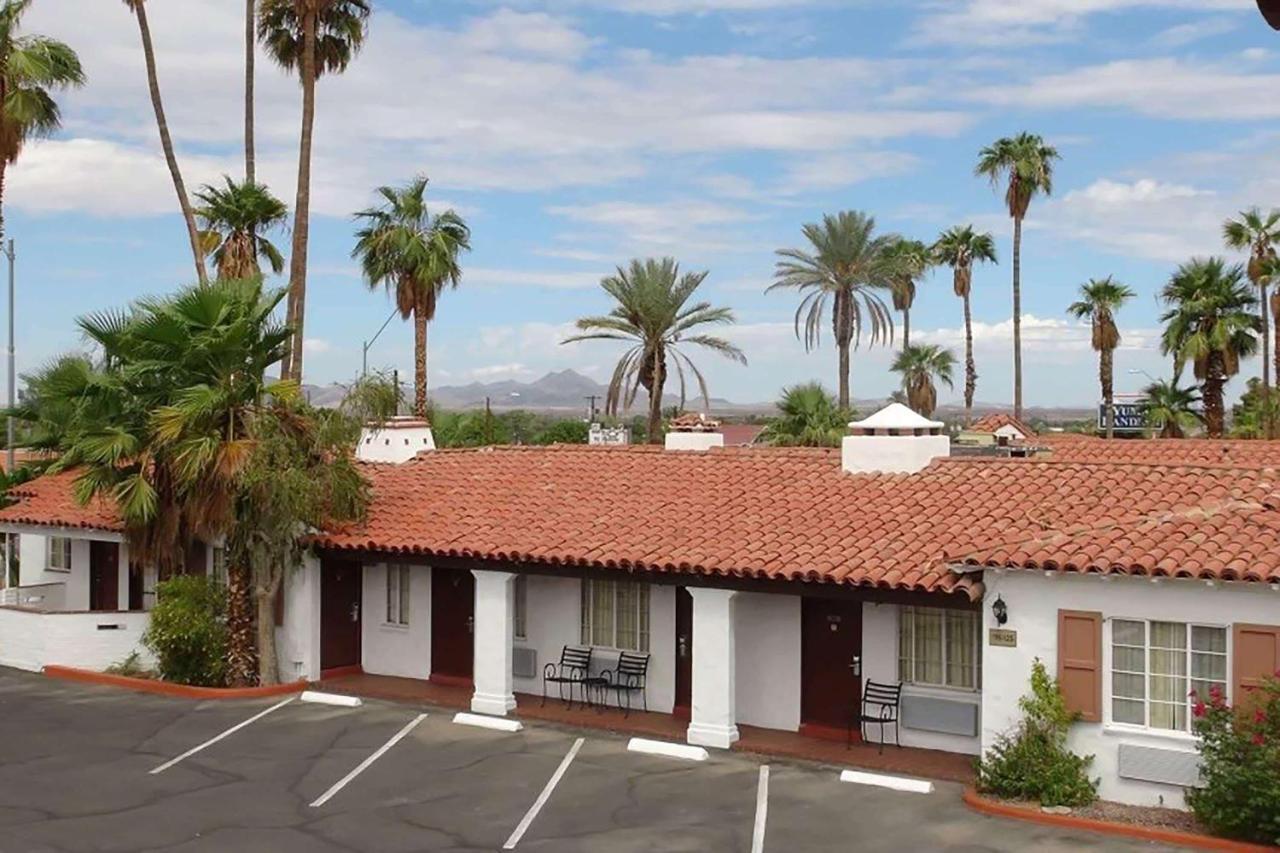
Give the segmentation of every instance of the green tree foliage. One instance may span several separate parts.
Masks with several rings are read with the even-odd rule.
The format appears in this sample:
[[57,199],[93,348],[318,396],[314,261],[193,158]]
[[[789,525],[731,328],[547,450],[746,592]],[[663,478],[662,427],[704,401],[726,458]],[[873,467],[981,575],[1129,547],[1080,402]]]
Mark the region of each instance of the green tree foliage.
[[1102,279],[1092,279],[1079,287],[1079,299],[1068,307],[1068,313],[1078,319],[1090,319],[1092,330],[1092,348],[1099,353],[1099,382],[1106,412],[1106,438],[1114,437],[1114,420],[1113,355],[1121,340],[1119,329],[1115,321],[1115,313],[1136,295],[1131,289],[1108,276]]
[[[1198,407],[1201,402],[1200,394],[1194,386],[1179,387],[1176,380],[1170,381],[1158,380],[1145,388],[1143,406],[1147,424],[1162,438],[1183,438],[1202,423],[1203,417]],[[1090,422],[1086,431],[1091,433],[1094,428]]]
[[768,421],[760,438],[760,442],[778,446],[836,447],[840,445],[846,426],[856,415],[853,411],[839,408],[835,399],[818,382],[810,382],[784,388],[782,397],[775,405],[779,413]]
[[971,224],[954,227],[942,233],[932,247],[936,263],[950,266],[953,271],[953,292],[962,299],[965,336],[965,426],[970,425],[972,418],[972,410],[977,378],[976,366],[974,361],[971,307],[972,275],[974,263],[997,263],[997,257],[993,238],[989,232],[975,232]]
[[226,598],[223,590],[204,576],[180,575],[159,583],[156,589],[156,604],[150,612],[149,624],[142,641],[156,656],[160,676],[167,681],[202,686],[222,686],[226,679],[227,630],[224,620]]
[[948,350],[936,345],[918,345],[906,347],[896,356],[891,369],[902,376],[903,389],[909,406],[923,416],[930,417],[937,407],[937,395],[935,380],[943,383],[949,388],[953,387],[954,355]]
[[564,444],[587,444],[589,439],[589,424],[581,420],[568,419],[554,421],[539,432],[534,437],[532,443],[539,445]]
[[264,234],[283,225],[287,218],[287,208],[266,186],[247,181],[237,182],[224,175],[224,187],[207,185],[195,194],[200,204],[195,213],[204,229],[200,233],[201,247],[213,257],[218,279],[252,278],[262,273],[260,261],[265,260],[274,274],[280,274],[284,267],[284,259],[279,250]]
[[1280,400],[1274,393],[1268,394],[1261,380],[1256,377],[1248,379],[1246,389],[1238,403],[1232,407],[1232,422],[1231,435],[1236,438],[1257,439],[1268,438],[1268,426],[1280,418]]
[[346,415],[363,423],[383,423],[399,413],[403,400],[402,391],[389,374],[379,371],[374,371],[358,379],[348,388],[339,409]]

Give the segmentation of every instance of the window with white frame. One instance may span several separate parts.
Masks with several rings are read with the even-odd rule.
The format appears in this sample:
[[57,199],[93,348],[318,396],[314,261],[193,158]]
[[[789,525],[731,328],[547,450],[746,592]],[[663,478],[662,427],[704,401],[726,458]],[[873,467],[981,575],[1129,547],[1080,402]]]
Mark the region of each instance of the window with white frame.
[[646,584],[623,581],[584,580],[582,585],[581,602],[581,641],[584,645],[599,646],[645,652],[649,651],[649,588]]
[[228,585],[229,579],[227,557],[227,549],[224,547],[215,547],[212,549],[210,577],[213,583],[224,588]]
[[386,624],[408,626],[410,617],[410,566],[403,564],[389,564],[386,568]]
[[1225,695],[1227,684],[1227,631],[1225,627],[1145,620],[1113,619],[1111,623],[1111,717],[1113,722],[1174,731],[1190,731],[1192,692],[1206,700],[1212,687],[1217,687]]
[[979,611],[918,607],[902,607],[900,611],[898,644],[899,680],[906,683],[977,691],[981,685],[980,615]]
[[518,574],[513,582],[513,635],[516,640],[527,641],[527,576]]
[[48,538],[48,550],[47,569],[54,571],[70,572],[72,566],[72,540],[67,537],[55,537]]

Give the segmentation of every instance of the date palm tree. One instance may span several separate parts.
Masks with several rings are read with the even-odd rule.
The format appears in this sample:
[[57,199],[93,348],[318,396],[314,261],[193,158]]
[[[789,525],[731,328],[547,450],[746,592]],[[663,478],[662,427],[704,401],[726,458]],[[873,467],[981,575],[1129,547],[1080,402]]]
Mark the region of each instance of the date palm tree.
[[890,369],[901,374],[908,405],[924,417],[931,417],[937,406],[937,395],[935,379],[952,389],[955,360],[953,353],[937,345],[915,345],[903,349],[896,357]]
[[1175,358],[1175,377],[1182,366],[1190,362],[1201,385],[1206,429],[1210,437],[1221,437],[1224,430],[1223,390],[1227,380],[1238,372],[1241,359],[1253,355],[1257,348],[1262,319],[1255,313],[1258,298],[1250,285],[1246,284],[1243,268],[1216,258],[1194,259],[1180,266],[1162,290],[1161,298],[1170,308],[1159,318],[1166,325],[1162,336],[1162,352]]
[[[1267,289],[1272,279],[1269,272],[1276,257],[1275,243],[1280,241],[1280,210],[1273,209],[1264,214],[1256,207],[1239,213],[1237,219],[1228,219],[1223,226],[1224,243],[1230,248],[1249,252],[1249,258],[1246,268],[1248,278],[1258,288],[1262,325],[1262,382],[1263,410],[1266,414],[1266,438],[1275,437],[1275,426],[1270,415],[1271,371],[1271,329],[1268,317],[1269,303]],[[1276,316],[1277,340],[1280,341],[1280,316]],[[1280,379],[1280,351],[1278,349],[1276,371]]]
[[21,19],[33,0],[8,0],[0,6],[0,243],[4,235],[3,200],[6,169],[17,161],[27,140],[48,136],[60,127],[61,114],[52,92],[82,86],[86,78],[75,50],[64,43],[44,36],[18,34]]
[[761,441],[776,446],[838,447],[853,413],[839,409],[834,398],[817,382],[810,382],[784,388],[782,398],[775,404],[779,414],[770,419],[761,435]]
[[1148,424],[1160,423],[1161,427],[1158,435],[1162,438],[1182,438],[1201,421],[1201,416],[1195,408],[1202,400],[1195,386],[1179,387],[1175,381],[1157,380],[1144,389],[1144,397],[1143,408]]
[[135,17],[139,28],[147,75],[150,96],[163,151],[187,230],[198,280],[202,285],[208,279],[194,214],[177,159],[166,118],[159,85],[154,50],[147,13],[145,0],[123,0]]
[[260,259],[265,261],[277,276],[284,270],[284,260],[277,247],[262,234],[283,225],[287,218],[287,207],[264,186],[248,181],[238,183],[224,175],[225,185],[221,188],[207,184],[195,194],[200,206],[195,211],[204,229],[200,233],[202,245],[213,258],[218,278],[223,280],[255,277],[261,274]]
[[838,379],[838,405],[845,410],[850,406],[850,349],[859,346],[865,329],[869,334],[871,345],[893,340],[893,320],[891,311],[881,294],[892,287],[894,266],[890,250],[899,238],[891,234],[875,235],[875,218],[856,210],[823,216],[823,222],[804,224],[802,231],[809,244],[806,248],[779,249],[773,283],[765,290],[795,289],[803,296],[794,317],[795,332],[809,352],[819,344],[821,329],[830,306],[830,320],[839,356]]
[[709,273],[682,273],[674,258],[632,260],[601,282],[601,287],[616,303],[608,315],[581,317],[575,324],[582,333],[568,337],[562,343],[592,340],[617,340],[631,344],[616,365],[606,394],[606,413],[616,418],[620,406],[628,409],[643,386],[649,395],[648,439],[650,444],[662,444],[662,400],[669,367],[674,367],[680,388],[680,409],[686,404],[686,367],[697,381],[705,408],[711,399],[703,374],[683,350],[685,344],[702,347],[744,365],[748,362],[740,349],[723,338],[708,334],[705,327],[732,324],[736,320],[730,308],[714,307],[706,301],[687,304]]
[[971,307],[970,303],[973,265],[984,262],[997,263],[997,257],[993,236],[988,232],[975,232],[971,224],[954,227],[942,233],[932,247],[936,263],[950,266],[953,271],[953,288],[955,295],[962,299],[965,337],[965,385],[964,390],[966,427],[971,423],[973,402],[976,386],[977,374],[974,360]]
[[363,45],[370,9],[368,0],[260,0],[258,34],[275,61],[284,68],[298,73],[302,92],[302,109],[296,194],[290,263],[289,290],[286,323],[294,333],[282,364],[282,377],[301,381],[302,373],[307,262],[311,185],[311,168],[316,84],[321,75],[342,73]]
[[893,267],[891,289],[893,308],[903,314],[902,339],[903,350],[910,346],[910,312],[917,292],[917,283],[930,269],[934,264],[933,256],[928,246],[918,240],[902,238],[893,244],[889,252],[889,259]]
[[1113,355],[1122,338],[1115,321],[1115,313],[1136,295],[1131,289],[1109,276],[1102,279],[1092,279],[1079,287],[1079,300],[1068,306],[1068,313],[1079,319],[1090,319],[1092,328],[1091,342],[1093,349],[1099,353],[1099,377],[1106,418],[1106,438],[1114,438],[1114,420]]
[[1014,223],[1012,260],[1014,375],[1014,416],[1022,418],[1021,290],[1021,258],[1022,224],[1032,199],[1038,194],[1051,195],[1054,163],[1060,156],[1056,149],[1046,143],[1039,135],[1024,132],[1012,137],[1002,137],[980,151],[974,174],[988,178],[994,187],[1003,184],[1005,191],[1005,205]]
[[352,256],[360,261],[366,282],[370,288],[384,287],[394,296],[396,305],[403,319],[413,318],[415,333],[415,415],[427,418],[427,326],[436,314],[439,297],[446,287],[457,287],[461,280],[460,253],[469,250],[469,228],[452,209],[437,215],[430,214],[425,197],[428,179],[421,175],[402,188],[383,186],[376,191],[384,200],[384,205],[358,212],[355,216],[366,224],[356,233],[357,241]]

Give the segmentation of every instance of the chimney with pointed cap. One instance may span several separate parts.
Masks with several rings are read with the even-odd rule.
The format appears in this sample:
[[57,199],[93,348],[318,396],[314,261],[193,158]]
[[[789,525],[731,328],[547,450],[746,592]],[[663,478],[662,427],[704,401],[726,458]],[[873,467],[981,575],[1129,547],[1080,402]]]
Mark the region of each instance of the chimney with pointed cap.
[[865,419],[849,423],[850,434],[844,437],[842,444],[842,467],[847,473],[914,473],[923,469],[935,458],[949,456],[950,442],[943,423],[927,419],[902,404],[893,403]]
[[435,442],[430,424],[427,420],[411,416],[396,416],[383,423],[368,423],[362,429],[357,448],[357,458],[363,461],[399,463],[407,461],[422,451],[435,449]]

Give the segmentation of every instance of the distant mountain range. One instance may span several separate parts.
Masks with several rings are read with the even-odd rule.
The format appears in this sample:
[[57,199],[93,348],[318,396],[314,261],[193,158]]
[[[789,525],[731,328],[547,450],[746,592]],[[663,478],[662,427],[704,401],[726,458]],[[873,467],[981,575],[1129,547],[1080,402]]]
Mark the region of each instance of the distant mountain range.
[[[597,408],[603,408],[606,386],[572,369],[551,372],[531,382],[503,380],[486,383],[474,382],[464,385],[438,386],[430,389],[430,397],[438,408],[456,410],[475,409],[484,407],[486,396],[494,410],[524,409],[538,412],[586,413],[590,397],[595,395]],[[1024,420],[1043,420],[1054,424],[1094,417],[1094,410],[1088,406],[1067,406],[1058,407],[1027,407],[1024,411]],[[774,402],[740,403],[713,397],[709,403],[712,413],[733,418],[774,413]],[[338,405],[346,394],[346,387],[338,383],[322,386],[305,386],[304,390],[314,405],[330,407]],[[854,399],[855,410],[869,415],[887,403],[885,398]],[[1012,405],[975,401],[975,415],[1012,410]],[[936,418],[955,418],[963,415],[963,405],[945,403],[939,406]],[[644,414],[646,404],[643,392],[633,408],[633,413]],[[701,396],[686,401],[685,407],[690,410],[701,410]],[[679,404],[678,395],[664,394],[664,408]],[[412,386],[406,386],[406,397],[412,399]]]

